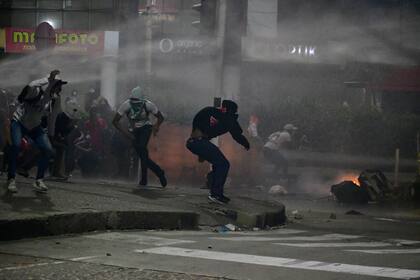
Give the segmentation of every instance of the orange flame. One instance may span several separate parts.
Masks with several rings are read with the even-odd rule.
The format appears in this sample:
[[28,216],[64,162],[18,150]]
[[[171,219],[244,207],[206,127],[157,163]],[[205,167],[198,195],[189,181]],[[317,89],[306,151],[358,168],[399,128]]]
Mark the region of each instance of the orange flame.
[[353,174],[349,173],[350,174],[345,174],[338,177],[338,181],[340,182],[345,181],[351,181],[358,186],[360,186],[358,179],[358,175],[357,174]]

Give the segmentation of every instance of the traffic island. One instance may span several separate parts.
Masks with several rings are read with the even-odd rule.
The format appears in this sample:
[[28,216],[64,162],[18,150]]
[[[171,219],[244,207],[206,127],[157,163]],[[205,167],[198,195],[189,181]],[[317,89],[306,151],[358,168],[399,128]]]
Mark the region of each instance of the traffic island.
[[192,230],[198,228],[199,215],[197,213],[189,212],[141,211],[107,211],[105,212],[66,213],[41,217],[35,217],[22,219],[4,220],[0,220],[0,240],[10,240],[33,237],[55,235],[77,233],[105,230],[151,229],[182,230]]

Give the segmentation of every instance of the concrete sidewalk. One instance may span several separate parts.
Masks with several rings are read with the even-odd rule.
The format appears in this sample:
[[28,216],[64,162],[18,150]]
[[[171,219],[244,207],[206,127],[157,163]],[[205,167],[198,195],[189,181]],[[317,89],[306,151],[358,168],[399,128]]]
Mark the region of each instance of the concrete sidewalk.
[[34,181],[18,177],[17,183],[19,193],[11,194],[6,191],[4,178],[0,178],[0,240],[7,240],[38,236],[84,232],[88,231],[114,229],[196,229],[200,226],[215,226],[230,223],[246,228],[274,226],[284,224],[286,220],[285,209],[282,203],[260,197],[244,196],[238,191],[227,189],[226,192],[233,200],[226,206],[209,203],[207,199],[208,190],[197,187],[183,187],[169,186],[165,188],[155,187],[140,188],[133,183],[118,182],[102,180],[90,180],[76,179],[66,182],[46,181],[49,187],[48,193],[42,194],[34,192],[31,185]]

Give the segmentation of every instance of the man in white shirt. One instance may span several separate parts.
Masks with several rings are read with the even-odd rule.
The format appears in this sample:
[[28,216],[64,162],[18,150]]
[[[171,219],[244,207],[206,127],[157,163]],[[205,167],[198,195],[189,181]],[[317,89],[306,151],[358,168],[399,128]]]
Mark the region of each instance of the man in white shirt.
[[288,162],[284,154],[284,150],[290,150],[292,142],[292,137],[297,129],[293,124],[286,124],[283,129],[283,131],[278,131],[273,133],[268,137],[268,141],[265,144],[263,149],[265,157],[276,166],[276,172],[280,167],[284,176],[288,177]]
[[[159,178],[160,182],[163,187],[167,186],[167,181],[164,172],[159,165],[150,159],[147,147],[149,141],[152,133],[156,136],[160,126],[164,119],[162,114],[155,104],[145,98],[141,88],[137,85],[131,92],[130,98],[123,103],[119,108],[113,120],[113,125],[129,139],[133,142],[133,145],[141,161],[141,179],[138,186],[146,186],[148,182],[147,173],[148,169],[151,169],[154,174]],[[122,128],[120,124],[120,120],[125,114],[129,121],[129,130]],[[157,122],[153,125],[149,115],[152,114],[157,118]]]
[[48,167],[49,158],[53,156],[54,152],[45,130],[45,125],[42,125],[42,121],[50,112],[52,100],[56,98],[61,91],[62,85],[68,83],[62,81],[58,78],[59,70],[53,70],[49,76],[41,79],[30,82],[22,91],[18,98],[19,104],[13,115],[10,127],[11,135],[11,145],[8,170],[8,178],[7,185],[8,191],[14,193],[18,191],[15,182],[17,158],[20,150],[21,141],[23,136],[30,138],[40,151],[41,153],[38,163],[38,168],[35,182],[33,186],[36,191],[43,192],[49,190],[43,181],[45,171]]

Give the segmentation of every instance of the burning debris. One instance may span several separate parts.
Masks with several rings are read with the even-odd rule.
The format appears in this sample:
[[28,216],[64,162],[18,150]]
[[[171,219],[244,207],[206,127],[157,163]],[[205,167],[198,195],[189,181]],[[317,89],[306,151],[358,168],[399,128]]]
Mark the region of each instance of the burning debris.
[[388,181],[384,174],[378,170],[365,170],[358,176],[357,180],[351,176],[347,176],[344,181],[334,185],[331,188],[331,192],[336,198],[339,202],[348,203],[365,204],[371,201],[379,201],[385,199],[387,194],[391,192]]

